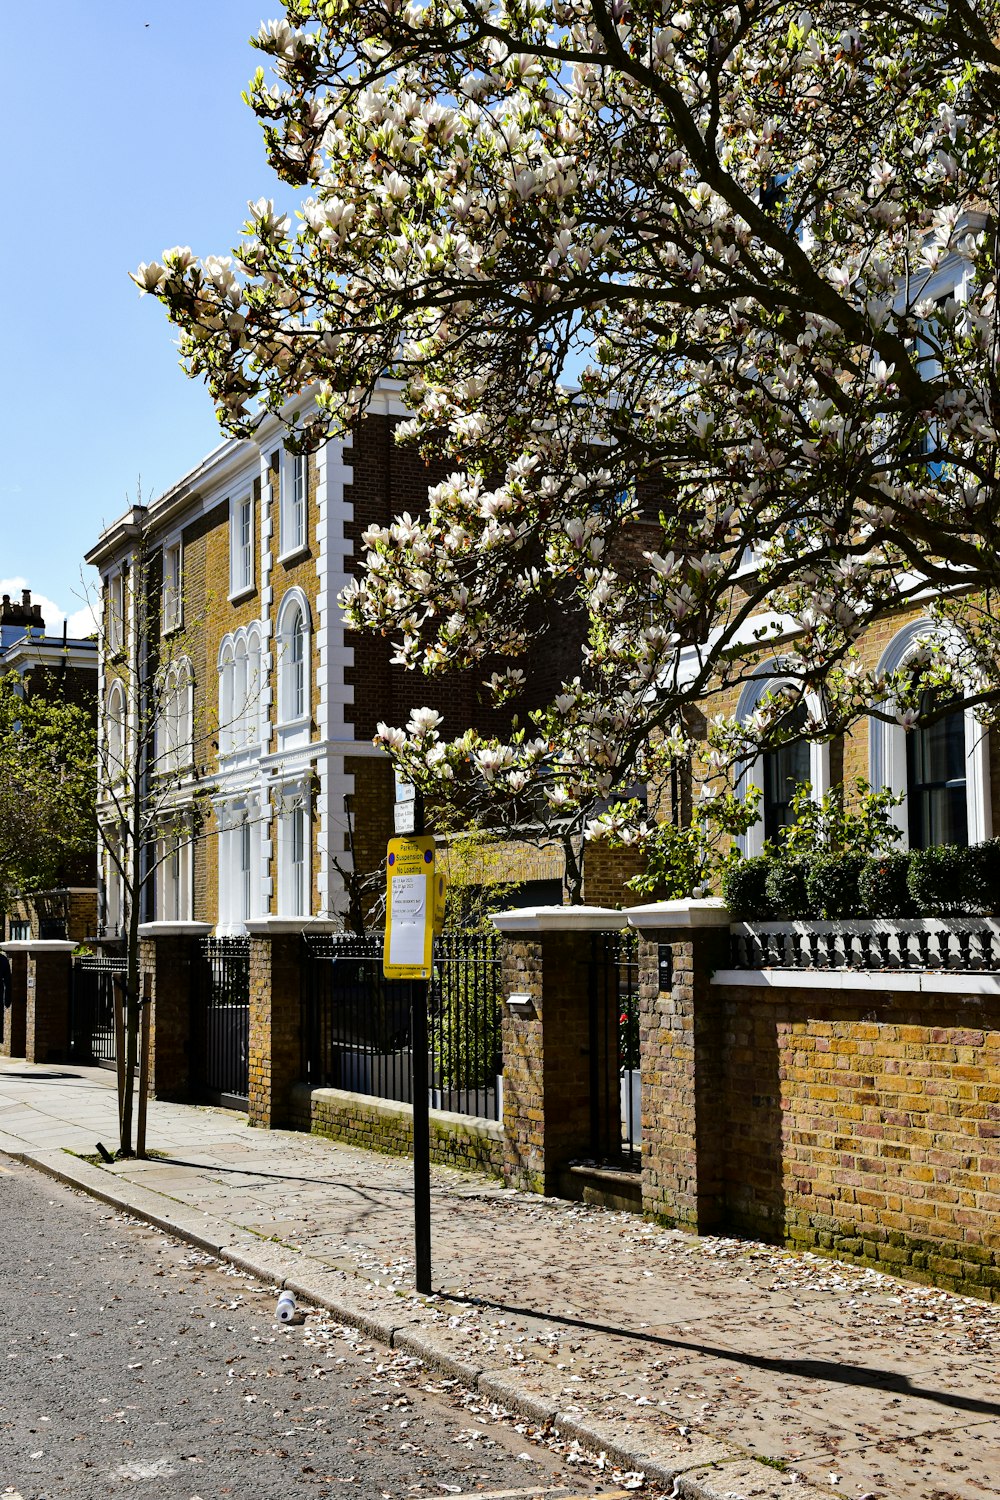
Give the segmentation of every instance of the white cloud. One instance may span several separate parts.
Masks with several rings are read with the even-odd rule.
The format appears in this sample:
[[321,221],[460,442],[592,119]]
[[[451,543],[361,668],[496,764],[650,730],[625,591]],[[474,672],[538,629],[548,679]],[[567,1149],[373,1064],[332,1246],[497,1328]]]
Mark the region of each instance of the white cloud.
[[[68,613],[52,600],[32,589],[31,602],[40,606],[47,635],[61,634],[63,621],[67,620],[67,633],[70,638],[85,638],[97,632],[97,623],[94,611],[95,605],[89,602]],[[23,590],[31,586],[25,577],[0,578],[0,594],[8,594],[14,602],[19,602]]]

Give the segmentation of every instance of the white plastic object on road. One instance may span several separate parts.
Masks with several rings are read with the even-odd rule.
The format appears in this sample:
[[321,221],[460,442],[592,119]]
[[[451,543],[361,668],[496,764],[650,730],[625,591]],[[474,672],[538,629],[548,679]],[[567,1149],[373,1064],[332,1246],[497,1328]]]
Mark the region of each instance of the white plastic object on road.
[[283,1323],[289,1323],[294,1319],[296,1311],[296,1304],[294,1294],[289,1290],[285,1289],[280,1294],[277,1301],[276,1316],[277,1321]]

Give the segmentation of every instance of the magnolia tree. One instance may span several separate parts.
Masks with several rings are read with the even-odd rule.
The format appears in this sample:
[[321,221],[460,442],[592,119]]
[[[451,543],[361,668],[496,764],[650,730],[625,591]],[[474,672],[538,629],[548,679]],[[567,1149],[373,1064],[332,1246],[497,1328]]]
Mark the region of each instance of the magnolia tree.
[[[648,838],[639,804],[608,805],[637,775],[655,780],[693,754],[686,705],[733,701],[733,686],[779,652],[782,684],[744,724],[712,710],[701,750],[709,774],[802,730],[796,699],[808,702],[807,734],[829,736],[872,707],[909,725],[962,694],[989,721],[1000,699],[994,591],[1000,579],[995,283],[1000,5],[996,0],[795,4],[694,0],[675,11],[657,0],[290,0],[253,42],[271,64],[249,87],[273,167],[303,195],[296,222],[262,199],[229,258],[172,249],[134,274],[177,324],[186,369],[207,382],[227,431],[244,436],[308,387],[316,399],[291,440],[309,448],[357,422],[379,380],[396,380],[412,414],[396,435],[455,465],[419,513],[367,531],[363,566],[341,600],[352,625],[392,634],[398,663],[428,673],[480,669],[492,702],[534,703],[506,736],[445,739],[432,708],[379,731],[383,744],[424,785],[495,821],[500,800],[513,821]],[[894,678],[876,677],[857,652],[858,636],[881,614],[930,598],[938,620],[918,658]],[[544,630],[569,632],[577,658],[549,702],[532,695]]]

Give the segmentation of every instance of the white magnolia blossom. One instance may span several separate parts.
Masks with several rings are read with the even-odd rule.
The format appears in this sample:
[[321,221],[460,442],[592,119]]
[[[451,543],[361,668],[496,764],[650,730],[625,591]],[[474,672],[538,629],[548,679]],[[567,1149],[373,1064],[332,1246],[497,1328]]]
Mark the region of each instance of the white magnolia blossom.
[[[245,435],[310,387],[317,407],[298,435],[313,444],[358,422],[378,381],[391,380],[412,414],[396,434],[452,470],[430,486],[426,507],[365,531],[363,570],[340,599],[352,626],[390,635],[396,663],[428,673],[476,668],[488,715],[506,702],[506,728],[445,740],[420,710],[403,731],[379,725],[379,744],[488,821],[505,798],[512,815],[603,829],[603,805],[642,774],[653,782],[693,752],[685,706],[732,691],[781,645],[782,677],[823,705],[812,727],[829,735],[871,706],[893,701],[904,725],[916,722],[913,676],[880,682],[861,665],[856,642],[875,619],[932,596],[941,622],[922,672],[926,688],[970,684],[985,719],[1000,701],[1000,627],[989,594],[1000,586],[995,228],[983,208],[998,201],[1000,0],[964,0],[957,6],[824,0],[808,9],[774,0],[749,8],[696,0],[674,13],[655,0],[598,5],[592,0],[353,0],[349,6],[289,0],[254,41],[272,68],[249,87],[278,174],[309,191],[295,222],[268,197],[255,201],[233,256],[201,259],[179,246],[135,271],[136,284],[168,308],[189,373],[206,379],[228,431]],[[727,763],[787,734],[794,701],[782,696],[739,724],[709,711],[708,747]]]

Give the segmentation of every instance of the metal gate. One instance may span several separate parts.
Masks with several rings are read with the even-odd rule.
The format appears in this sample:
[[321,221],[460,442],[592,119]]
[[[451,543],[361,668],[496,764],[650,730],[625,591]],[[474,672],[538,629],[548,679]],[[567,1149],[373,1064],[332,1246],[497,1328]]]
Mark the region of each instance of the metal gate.
[[124,956],[85,955],[74,959],[71,972],[70,1025],[70,1060],[80,1064],[98,1064],[111,1067],[116,1063],[115,1003],[117,985],[119,1001],[125,984],[127,962]]
[[638,983],[638,934],[633,930],[593,933],[589,969],[589,1033],[591,1128],[591,1149],[595,1158],[610,1165],[639,1168],[641,1144]]
[[[313,1087],[335,1087],[389,1100],[411,1102],[410,981],[384,979],[382,964],[383,936],[373,936],[333,935],[308,940],[303,973],[302,1014],[302,1078]],[[433,972],[428,989],[428,1080],[430,1107],[491,1119],[502,1118],[501,976],[499,940],[496,935],[451,933],[435,940]]]
[[210,938],[204,940],[201,963],[196,967],[192,992],[192,1085],[195,1092],[206,1101],[245,1111],[248,1106],[249,1078],[249,938]]

